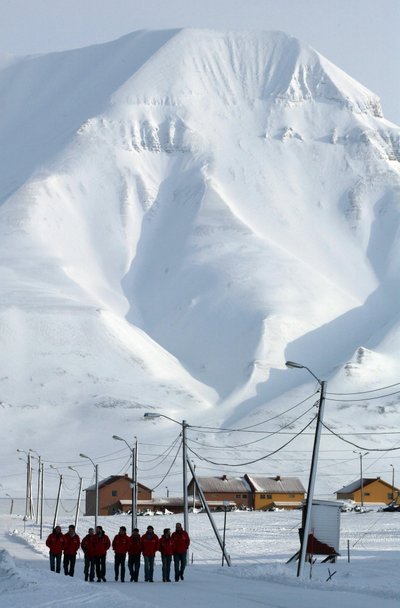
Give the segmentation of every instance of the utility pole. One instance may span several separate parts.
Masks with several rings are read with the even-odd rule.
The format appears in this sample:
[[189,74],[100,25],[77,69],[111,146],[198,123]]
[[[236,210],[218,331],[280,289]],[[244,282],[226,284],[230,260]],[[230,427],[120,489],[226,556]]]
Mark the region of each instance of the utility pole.
[[41,466],[41,488],[40,495],[41,493],[40,508],[40,539],[42,539],[43,533],[43,515],[44,495],[44,464],[42,461]]

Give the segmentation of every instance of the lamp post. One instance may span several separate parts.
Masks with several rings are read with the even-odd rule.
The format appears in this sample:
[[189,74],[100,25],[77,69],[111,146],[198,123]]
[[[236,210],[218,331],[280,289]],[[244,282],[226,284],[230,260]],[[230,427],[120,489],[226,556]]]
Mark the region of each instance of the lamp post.
[[131,452],[132,464],[132,474],[131,493],[132,497],[131,502],[132,502],[131,515],[131,534],[137,525],[137,446],[138,444],[136,436],[134,446],[130,446],[126,440],[119,436],[113,434],[112,439],[124,442],[128,448]]
[[395,498],[394,495],[394,478],[395,472],[394,465],[392,464],[390,464],[390,466],[392,469],[392,500],[393,502]]
[[364,452],[364,453],[357,451],[352,450],[354,451],[352,452],[358,455],[359,455],[360,463],[360,479],[361,497],[361,501],[360,505],[362,509],[364,505],[364,492],[363,471],[363,457],[370,453],[368,452]]
[[78,475],[79,481],[79,485],[77,503],[76,507],[75,520],[74,525],[75,523],[75,528],[77,529],[78,520],[79,514],[80,503],[82,487],[82,477],[80,476],[78,471],[71,466],[68,466],[69,469],[73,471]]
[[26,462],[27,469],[26,478],[26,490],[25,513],[25,517],[24,515],[25,520],[32,518],[33,513],[32,494],[32,475],[31,458],[31,454],[21,449],[17,449],[17,452],[25,454],[27,459],[26,461],[20,457],[22,461]]
[[161,417],[180,425],[182,429],[182,457],[183,473],[182,477],[183,485],[184,521],[184,528],[188,533],[189,529],[188,506],[187,476],[187,447],[186,430],[188,426],[189,426],[185,420],[180,422],[163,414],[152,412],[148,412],[143,415],[147,419],[152,419]]
[[13,509],[14,500],[11,496],[10,494],[6,493],[6,496],[10,498],[11,502],[10,505],[10,515],[12,515]]
[[169,498],[169,489],[166,485],[165,487],[166,491],[166,497]]
[[30,448],[29,451],[30,452],[34,453],[38,459],[38,480],[37,491],[36,512],[36,522],[34,523],[38,524],[39,516],[39,510],[40,492],[41,482],[40,484],[41,472],[41,456],[34,450]]
[[305,516],[303,528],[303,535],[301,541],[301,547],[297,573],[297,577],[301,576],[303,571],[307,550],[308,539],[311,520],[312,504],[313,500],[316,476],[320,441],[324,411],[326,388],[326,381],[320,380],[307,366],[291,361],[287,361],[286,366],[290,368],[306,369],[317,381],[320,386],[320,395],[319,402],[312,457],[306,502]]
[[99,506],[99,494],[98,473],[98,465],[94,463],[92,459],[88,456],[80,452],[79,456],[83,458],[88,459],[92,464],[94,468],[95,472],[95,525],[95,530],[97,527],[98,516]]
[[55,470],[56,470],[59,475],[59,484],[56,503],[54,518],[53,523],[53,529],[55,528],[57,521],[59,508],[61,492],[63,480],[63,476],[56,467],[55,467],[51,464],[50,463],[49,467]]

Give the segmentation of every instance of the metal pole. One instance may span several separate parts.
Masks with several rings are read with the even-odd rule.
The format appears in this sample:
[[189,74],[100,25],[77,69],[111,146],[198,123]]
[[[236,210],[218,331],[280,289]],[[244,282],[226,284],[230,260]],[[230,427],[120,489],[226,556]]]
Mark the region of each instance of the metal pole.
[[297,577],[301,577],[303,570],[306,556],[309,532],[311,520],[312,503],[313,499],[317,468],[319,448],[322,426],[324,411],[326,387],[326,381],[320,381],[321,387],[317,419],[315,434],[309,481],[306,503],[305,521],[304,522],[303,533],[297,573]]
[[79,515],[80,502],[81,498],[82,484],[83,481],[81,477],[79,477],[79,486],[77,502],[75,517],[75,529],[77,530],[78,521]]
[[188,506],[188,500],[187,477],[187,447],[186,432],[187,424],[184,419],[182,422],[182,445],[183,467],[183,491],[184,513],[184,528],[188,533],[189,529]]
[[225,506],[224,517],[223,537],[222,559],[222,568],[224,565],[225,545],[226,533],[226,524],[227,510],[227,506]]
[[392,501],[396,500],[395,499],[394,494],[394,466],[392,464],[390,465],[392,468]]
[[135,525],[135,516],[134,518],[135,509],[134,505],[135,501],[135,476],[136,478],[135,471],[135,450],[133,447],[131,452],[132,462],[132,471],[131,494],[131,534],[133,534],[133,531],[136,526]]
[[135,473],[134,480],[134,498],[132,507],[133,509],[133,524],[135,529],[137,526],[137,511],[138,489],[138,441],[135,437],[134,459],[135,463],[134,472]]
[[53,529],[55,528],[58,516],[59,505],[60,501],[61,492],[63,476],[60,473],[59,485],[56,503],[55,514],[54,513]]
[[363,475],[363,467],[362,462],[363,456],[360,452],[360,468],[361,486],[361,508],[363,508],[364,504],[364,494]]
[[99,496],[98,475],[98,464],[95,464],[95,483],[96,487],[95,494],[95,529],[97,529],[98,514],[99,508]]
[[28,453],[27,459],[27,463],[26,484],[26,494],[25,515],[25,521],[28,517],[29,507],[28,508],[29,502],[29,489],[30,479],[29,481],[30,473],[30,457]]
[[10,495],[6,493],[6,496],[9,497],[11,502],[10,503],[10,515],[12,515],[13,509],[14,500]]
[[34,515],[33,493],[32,488],[33,473],[32,470],[32,458],[30,454],[29,455],[30,466],[29,477],[29,515],[30,519],[33,519]]
[[[195,510],[196,492],[196,485],[193,480],[193,510]],[[193,464],[194,472],[196,471],[196,466],[197,465]]]
[[39,512],[40,492],[40,488],[41,468],[41,457],[39,454],[38,459],[38,481],[37,492],[36,511],[36,521],[35,519],[36,524],[38,524],[39,516]]
[[40,513],[40,539],[42,539],[43,529],[43,513],[44,493],[44,463],[42,463],[41,466],[41,492]]
[[218,542],[221,549],[225,555],[225,559],[228,566],[231,566],[231,561],[229,556],[226,552],[226,547],[224,547],[223,543],[216,525],[212,515],[208,504],[205,498],[204,493],[198,481],[194,470],[190,461],[188,459],[187,463],[191,472],[193,477],[194,483],[196,483],[199,496],[201,503],[206,511],[208,517],[213,529]]

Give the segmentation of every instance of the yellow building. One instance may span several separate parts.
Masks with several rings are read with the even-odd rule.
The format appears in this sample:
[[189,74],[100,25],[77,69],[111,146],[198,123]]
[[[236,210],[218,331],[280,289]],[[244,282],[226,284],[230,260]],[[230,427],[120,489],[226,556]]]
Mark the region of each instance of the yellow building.
[[394,498],[398,496],[399,492],[398,488],[394,487],[379,477],[375,478],[363,478],[361,484],[361,478],[346,486],[337,491],[337,500],[352,500],[357,503],[382,503],[389,504]]
[[277,508],[293,509],[301,507],[305,496],[305,490],[300,480],[294,477],[283,477],[277,476],[273,477],[255,476],[246,474],[245,477],[253,491],[253,505],[255,510],[263,510]]

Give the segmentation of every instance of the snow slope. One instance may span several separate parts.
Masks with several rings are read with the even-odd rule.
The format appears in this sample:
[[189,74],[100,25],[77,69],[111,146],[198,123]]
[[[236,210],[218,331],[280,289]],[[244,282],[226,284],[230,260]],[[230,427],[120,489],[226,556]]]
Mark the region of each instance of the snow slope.
[[[0,316],[3,417],[2,457],[18,446],[45,451],[47,460],[73,460],[81,449],[97,455],[112,433],[136,435],[142,439],[172,437],[178,428],[159,422],[144,426],[143,413],[150,408],[192,423],[234,426],[259,422],[314,392],[307,375],[283,370],[285,359],[300,360],[329,382],[330,391],[343,392],[380,387],[399,381],[399,242],[400,130],[382,117],[378,98],[308,46],[281,32],[160,31],[137,32],[111,43],[68,52],[7,60],[0,72],[0,86],[4,103],[1,118],[0,198],[1,304]],[[388,404],[383,398],[354,407],[332,402],[328,422],[343,432],[354,427],[355,412],[363,410],[362,429],[392,429],[398,422],[398,395]]]

